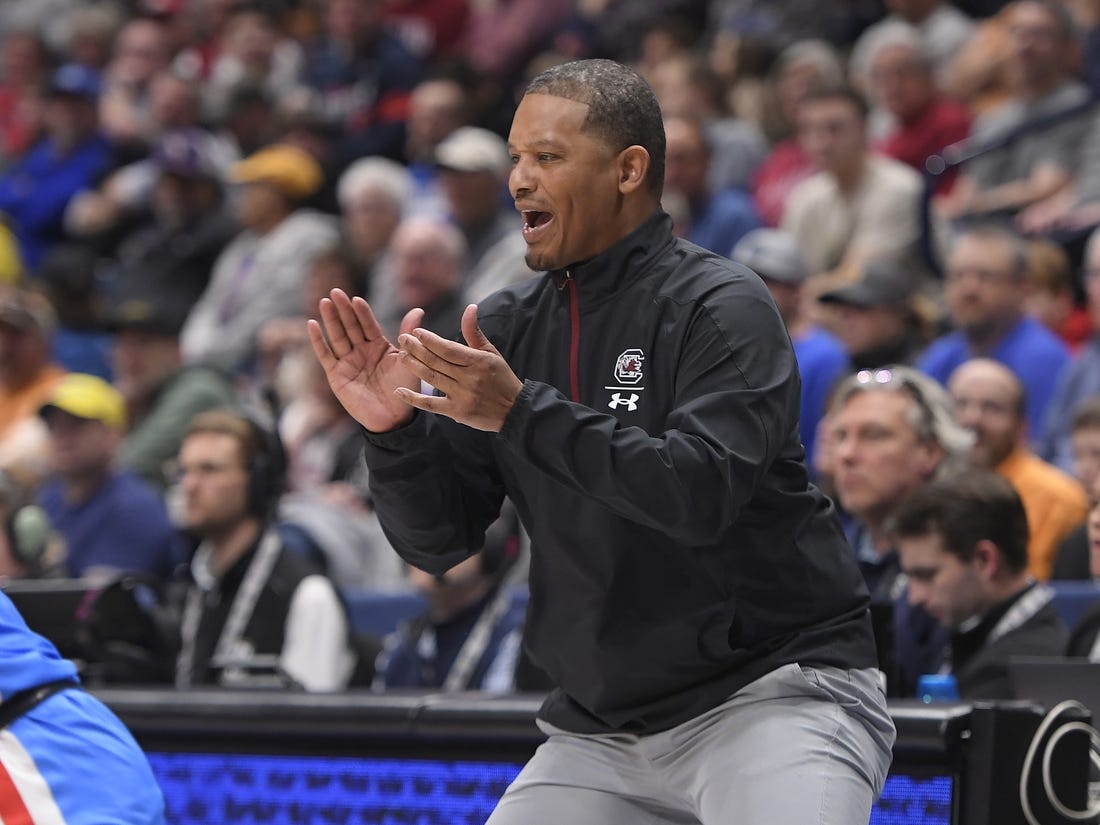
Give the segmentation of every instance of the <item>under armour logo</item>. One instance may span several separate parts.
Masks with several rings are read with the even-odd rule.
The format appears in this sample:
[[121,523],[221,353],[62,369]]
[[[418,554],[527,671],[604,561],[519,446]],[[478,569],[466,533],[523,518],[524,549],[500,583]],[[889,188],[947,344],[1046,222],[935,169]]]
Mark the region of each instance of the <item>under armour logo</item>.
[[611,400],[607,406],[613,410],[625,405],[628,411],[632,412],[636,411],[638,406],[639,394],[633,393],[624,398],[622,393],[616,392],[612,394]]

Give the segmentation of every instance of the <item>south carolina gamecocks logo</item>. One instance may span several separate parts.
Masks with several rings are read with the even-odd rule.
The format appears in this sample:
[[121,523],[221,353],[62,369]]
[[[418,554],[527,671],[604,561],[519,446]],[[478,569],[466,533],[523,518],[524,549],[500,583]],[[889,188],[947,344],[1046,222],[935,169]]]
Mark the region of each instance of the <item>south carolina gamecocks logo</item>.
[[643,377],[642,365],[645,359],[642,350],[637,348],[631,348],[626,350],[618,356],[615,366],[614,373],[617,382],[627,385],[634,385],[639,383]]

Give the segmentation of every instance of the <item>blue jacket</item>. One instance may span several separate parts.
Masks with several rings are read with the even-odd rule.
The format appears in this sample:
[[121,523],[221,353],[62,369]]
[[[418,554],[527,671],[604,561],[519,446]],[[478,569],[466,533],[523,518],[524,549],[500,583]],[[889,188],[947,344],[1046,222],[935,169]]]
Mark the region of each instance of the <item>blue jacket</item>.
[[[124,725],[102,702],[77,688],[54,694],[10,724],[0,735],[0,788],[4,788],[3,811],[16,814],[16,821],[73,825],[159,825],[164,822],[164,799],[144,754]],[[8,597],[0,592],[0,699],[5,700],[20,691],[63,679],[79,685],[74,664],[62,658],[52,644],[29,629]]]
[[5,214],[18,240],[24,266],[33,272],[38,267],[49,248],[64,237],[62,218],[69,201],[77,192],[92,186],[109,167],[112,159],[111,146],[104,136],[94,135],[65,156],[58,156],[51,140],[45,139],[34,146],[25,157],[0,176],[0,212]]

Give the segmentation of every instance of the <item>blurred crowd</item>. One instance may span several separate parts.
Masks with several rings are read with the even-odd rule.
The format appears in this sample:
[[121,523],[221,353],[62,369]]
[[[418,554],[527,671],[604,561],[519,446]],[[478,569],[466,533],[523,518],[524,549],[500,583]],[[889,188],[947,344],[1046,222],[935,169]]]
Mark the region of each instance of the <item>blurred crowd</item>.
[[[455,338],[464,306],[534,274],[525,263],[520,217],[508,195],[510,117],[527,79],[550,64],[604,56],[631,64],[653,85],[666,120],[665,207],[681,237],[752,268],[767,283],[792,339],[802,375],[802,434],[810,476],[833,496],[876,603],[891,606],[898,685],[943,665],[943,657],[1019,629],[997,630],[1007,610],[1047,580],[1100,578],[1100,108],[1100,0],[834,0],[271,0],[7,0],[0,11],[0,507],[9,517],[0,575],[186,583],[175,614],[184,639],[168,678],[180,684],[246,679],[272,656],[271,674],[317,690],[356,684],[507,688],[523,683],[522,611],[500,593],[523,580],[524,535],[510,512],[470,564],[438,578],[405,569],[373,516],[359,429],[333,397],[310,347],[305,324],[332,288],[364,296],[391,335],[409,307],[425,308],[424,327]],[[944,606],[927,559],[912,561],[911,540],[947,529],[913,505],[903,538],[895,527],[910,498],[959,476],[971,479],[947,497],[1006,507],[982,470],[1008,480],[1026,511],[1026,558],[987,566],[967,548],[950,556],[972,576],[954,594],[966,607]],[[392,639],[352,639],[345,594],[415,591],[427,596],[430,610]],[[32,505],[43,510],[50,528],[21,538],[11,518]],[[292,616],[262,645],[246,631],[255,617]],[[1034,643],[1052,655],[1065,650],[1066,627]]]

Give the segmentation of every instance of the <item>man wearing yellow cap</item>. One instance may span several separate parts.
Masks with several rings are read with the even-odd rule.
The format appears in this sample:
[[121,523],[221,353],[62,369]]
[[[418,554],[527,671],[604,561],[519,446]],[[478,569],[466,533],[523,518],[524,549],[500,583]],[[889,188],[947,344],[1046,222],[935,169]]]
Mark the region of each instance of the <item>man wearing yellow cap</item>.
[[304,150],[285,143],[264,148],[233,166],[229,178],[239,186],[233,205],[244,228],[220,255],[214,266],[210,283],[189,315],[180,335],[184,361],[212,363],[234,372],[247,368],[253,358],[257,332],[267,320],[299,314],[301,288],[317,253],[338,243],[338,230],[335,220],[302,205],[323,185],[323,173],[317,161]]
[[139,572],[169,578],[182,557],[181,544],[159,496],[135,476],[115,469],[115,456],[126,427],[125,401],[113,387],[98,377],[74,372],[61,380],[39,412],[49,432],[49,457],[54,473],[39,495],[39,502],[67,543],[66,570],[71,577],[106,579],[123,572]]

